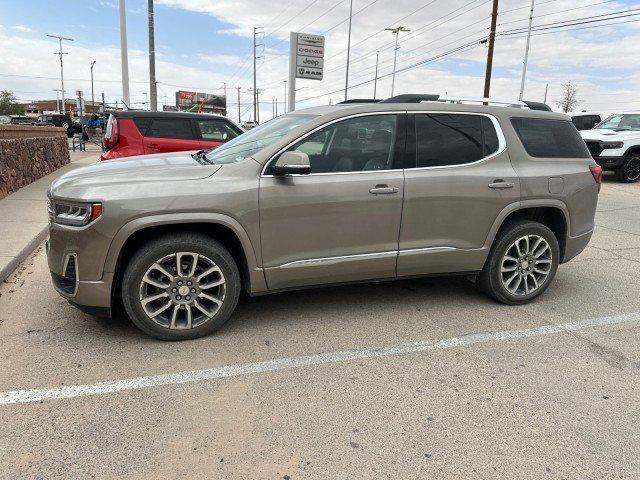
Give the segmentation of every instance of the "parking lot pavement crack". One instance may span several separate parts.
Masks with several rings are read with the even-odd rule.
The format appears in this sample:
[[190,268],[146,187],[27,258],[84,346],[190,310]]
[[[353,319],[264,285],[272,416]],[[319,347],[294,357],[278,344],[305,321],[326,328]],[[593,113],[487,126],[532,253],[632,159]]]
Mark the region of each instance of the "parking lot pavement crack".
[[606,226],[596,223],[597,228],[601,228],[609,230],[627,234],[635,236],[640,236],[640,233],[629,232],[629,231],[618,229]]

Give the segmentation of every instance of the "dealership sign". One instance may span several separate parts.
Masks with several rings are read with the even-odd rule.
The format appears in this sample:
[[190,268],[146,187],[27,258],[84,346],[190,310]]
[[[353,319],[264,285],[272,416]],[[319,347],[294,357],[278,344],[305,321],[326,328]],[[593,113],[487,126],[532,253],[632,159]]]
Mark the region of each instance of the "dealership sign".
[[324,48],[325,39],[323,36],[301,33],[297,33],[292,36],[296,44],[291,46],[295,54],[295,77],[300,78],[320,80],[323,78]]

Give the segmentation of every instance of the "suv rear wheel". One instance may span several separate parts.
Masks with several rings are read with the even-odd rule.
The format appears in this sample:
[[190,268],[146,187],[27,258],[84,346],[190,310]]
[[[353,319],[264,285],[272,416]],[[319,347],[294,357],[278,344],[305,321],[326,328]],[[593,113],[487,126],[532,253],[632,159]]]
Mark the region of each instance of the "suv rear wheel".
[[204,235],[190,233],[168,235],[144,245],[133,257],[125,271],[122,284],[122,296],[125,309],[136,326],[149,335],[162,340],[179,340],[196,338],[207,335],[217,330],[228,320],[235,308],[239,296],[241,283],[237,266],[229,253],[221,244]]
[[502,229],[495,241],[484,267],[479,277],[479,285],[488,294],[498,301],[507,304],[514,305],[527,303],[543,293],[549,285],[555,275],[559,262],[559,249],[558,242],[553,232],[547,226],[531,221],[521,221],[510,225]]
[[637,181],[640,177],[640,154],[636,153],[632,153],[626,157],[624,162],[621,167],[616,170],[616,175],[618,180],[625,183],[632,183]]

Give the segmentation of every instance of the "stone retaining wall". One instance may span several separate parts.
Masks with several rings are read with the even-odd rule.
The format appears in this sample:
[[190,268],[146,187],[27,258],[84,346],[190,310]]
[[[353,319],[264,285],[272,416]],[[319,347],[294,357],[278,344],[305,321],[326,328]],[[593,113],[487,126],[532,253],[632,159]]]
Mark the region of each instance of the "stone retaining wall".
[[67,136],[64,129],[56,127],[44,127],[17,125],[0,125],[0,199],[69,163],[70,161]]

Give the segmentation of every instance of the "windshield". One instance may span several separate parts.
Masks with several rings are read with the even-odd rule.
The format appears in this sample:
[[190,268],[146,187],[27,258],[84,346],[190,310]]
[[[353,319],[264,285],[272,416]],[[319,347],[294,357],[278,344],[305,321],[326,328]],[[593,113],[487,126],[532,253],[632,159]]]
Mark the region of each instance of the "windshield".
[[621,130],[640,130],[640,114],[617,114],[609,117],[599,124],[594,127],[598,129]]
[[303,114],[287,114],[273,119],[242,134],[219,147],[218,147],[207,152],[205,157],[208,162],[216,164],[232,163],[240,161],[254,154],[264,148],[275,143],[292,130],[304,124],[317,117],[317,115]]

